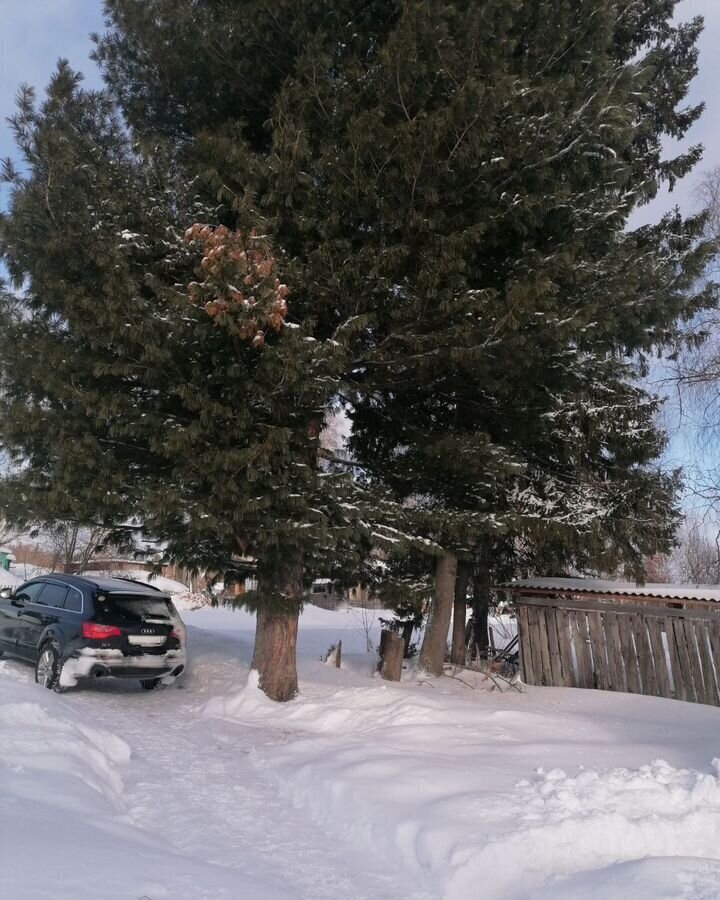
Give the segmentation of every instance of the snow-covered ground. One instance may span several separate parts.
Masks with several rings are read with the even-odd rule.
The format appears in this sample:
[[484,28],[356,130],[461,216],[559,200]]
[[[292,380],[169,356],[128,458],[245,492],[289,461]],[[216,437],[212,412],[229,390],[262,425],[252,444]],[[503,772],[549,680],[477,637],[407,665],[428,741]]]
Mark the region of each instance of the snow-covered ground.
[[[708,900],[720,898],[720,783],[715,757],[720,741],[720,709],[660,699],[568,689],[498,690],[478,678],[417,680],[409,670],[400,686],[372,678],[373,655],[365,652],[368,626],[374,640],[378,627],[358,610],[331,612],[308,607],[302,617],[299,642],[300,698],[286,705],[271,704],[248,677],[254,622],[248,614],[220,609],[187,610],[191,671],[175,686],[152,693],[110,681],[56,695],[32,684],[31,668],[6,659],[0,666],[0,897],[16,900],[238,900],[319,900],[348,896],[360,900],[588,900],[677,898]],[[320,659],[339,638],[343,640],[343,669],[325,666]]]

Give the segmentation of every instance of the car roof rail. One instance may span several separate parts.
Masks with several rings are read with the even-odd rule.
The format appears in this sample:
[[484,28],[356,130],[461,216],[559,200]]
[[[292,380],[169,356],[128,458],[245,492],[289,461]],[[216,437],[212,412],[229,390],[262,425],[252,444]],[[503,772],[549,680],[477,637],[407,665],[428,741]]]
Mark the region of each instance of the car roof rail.
[[142,581],[138,579],[127,576],[121,575],[116,575],[112,577],[118,580],[125,581],[142,586],[143,588],[147,587],[157,591],[157,592],[164,593],[160,588],[155,585],[148,582]]

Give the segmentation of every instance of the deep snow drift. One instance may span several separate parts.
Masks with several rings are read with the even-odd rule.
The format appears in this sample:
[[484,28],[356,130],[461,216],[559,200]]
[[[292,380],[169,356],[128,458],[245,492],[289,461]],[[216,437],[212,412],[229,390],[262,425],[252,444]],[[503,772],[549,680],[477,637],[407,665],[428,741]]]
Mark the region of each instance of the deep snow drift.
[[112,731],[89,726],[86,721],[95,718],[84,704],[77,709],[73,700],[58,697],[38,686],[15,680],[15,665],[4,661],[0,665],[0,897],[10,900],[128,900],[174,898],[205,900],[234,900],[239,896],[261,900],[289,900],[293,895],[270,883],[224,870],[192,855],[185,854],[164,839],[163,831],[153,834],[141,828],[127,801],[124,778],[133,766],[133,749]]
[[[662,699],[567,689],[496,690],[482,679],[417,681],[409,670],[400,686],[387,685],[372,677],[373,655],[365,652],[367,633],[375,640],[378,626],[361,610],[330,612],[308,607],[302,618],[299,645],[301,698],[284,706],[269,703],[248,674],[254,623],[248,614],[212,609],[183,612],[189,627],[190,670],[181,685],[145,695],[133,686],[108,682],[58,696],[33,685],[29,667],[9,661],[0,662],[0,848],[0,896],[21,900],[93,900],[107,898],[194,900],[234,898],[398,898],[460,900],[587,900],[720,897],[720,783],[718,776],[720,710]],[[343,642],[343,669],[326,666],[319,659],[340,638]]]

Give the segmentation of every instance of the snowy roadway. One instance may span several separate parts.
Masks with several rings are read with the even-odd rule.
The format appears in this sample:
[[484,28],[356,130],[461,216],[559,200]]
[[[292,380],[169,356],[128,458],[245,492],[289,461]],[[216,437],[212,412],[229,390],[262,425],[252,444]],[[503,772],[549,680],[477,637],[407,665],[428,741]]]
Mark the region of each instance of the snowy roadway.
[[[245,686],[252,643],[252,620],[245,614],[210,609],[186,613],[194,662],[184,685],[150,693],[110,681],[58,696],[33,685],[29,666],[0,661],[0,897],[24,900],[313,900],[348,898],[360,900],[607,900],[611,898],[713,900],[720,898],[720,786],[712,760],[720,749],[720,710],[663,700],[559,689],[500,694],[449,680],[387,687],[371,678],[361,613],[334,613],[310,608],[303,617],[300,636],[302,698],[292,704],[272,705],[252,684]],[[342,636],[346,666],[340,671],[321,665],[318,656]]]
[[[366,900],[403,896],[405,888],[397,874],[333,838],[310,820],[304,811],[290,806],[247,758],[252,753],[260,754],[289,738],[284,730],[246,727],[198,716],[193,694],[161,692],[150,698],[102,690],[82,697],[95,724],[119,732],[131,747],[134,761],[132,780],[126,778],[124,799],[133,821],[143,829],[162,836],[184,855],[243,872],[262,886],[260,897],[327,898],[350,897]],[[138,701],[143,704],[142,716],[138,716]],[[189,892],[188,897],[203,896]],[[238,896],[231,888],[229,896]]]
[[[245,681],[252,635],[232,641],[195,632],[196,671],[179,687],[147,694],[134,685],[108,681],[58,697],[32,684],[32,669],[20,663],[1,661],[0,758],[10,770],[0,768],[4,798],[0,799],[0,897],[16,900],[74,900],[108,898],[189,900],[319,898],[351,897],[366,900],[401,896],[421,900],[431,896],[424,891],[408,891],[401,873],[338,840],[284,800],[248,757],[288,741],[287,728],[244,726],[204,716],[200,710],[209,690],[229,689]],[[105,845],[85,829],[65,847],[66,858],[56,850],[67,829],[60,812],[67,800],[64,787],[56,804],[53,781],[66,764],[51,757],[54,750],[72,758],[74,770],[100,793],[105,792],[135,832],[105,856]],[[26,767],[37,777],[36,765],[42,773],[40,797],[52,808],[34,810],[28,833],[40,822],[49,826],[53,866],[41,864],[37,834],[19,842],[12,818],[18,805],[11,796],[14,786],[25,802],[30,792],[18,777]],[[119,737],[130,748],[130,759],[103,734],[93,734],[95,746],[60,728],[68,721]],[[151,846],[148,860],[139,858],[133,839],[144,838],[144,831],[168,853],[156,854]],[[83,819],[103,832],[107,826],[107,811],[91,808]],[[117,790],[111,776],[103,786],[104,764],[123,779]],[[111,757],[99,767],[91,756],[99,753]],[[45,722],[40,706],[50,714]]]

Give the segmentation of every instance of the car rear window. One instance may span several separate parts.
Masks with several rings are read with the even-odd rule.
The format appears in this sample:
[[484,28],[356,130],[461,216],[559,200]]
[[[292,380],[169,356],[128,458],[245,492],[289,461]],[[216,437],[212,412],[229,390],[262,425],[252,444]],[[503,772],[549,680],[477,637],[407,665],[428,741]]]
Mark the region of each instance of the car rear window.
[[99,622],[105,622],[109,624],[134,624],[150,618],[158,618],[171,619],[171,604],[166,598],[153,596],[102,594],[96,598],[95,608],[96,612],[95,618]]

